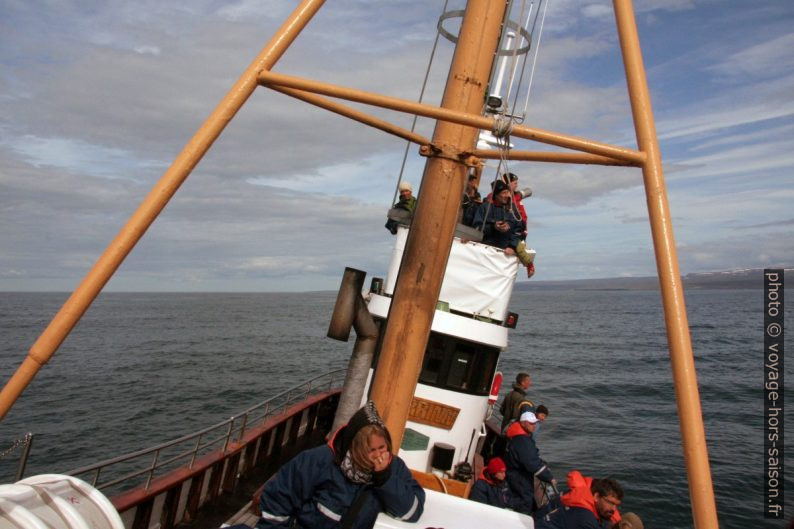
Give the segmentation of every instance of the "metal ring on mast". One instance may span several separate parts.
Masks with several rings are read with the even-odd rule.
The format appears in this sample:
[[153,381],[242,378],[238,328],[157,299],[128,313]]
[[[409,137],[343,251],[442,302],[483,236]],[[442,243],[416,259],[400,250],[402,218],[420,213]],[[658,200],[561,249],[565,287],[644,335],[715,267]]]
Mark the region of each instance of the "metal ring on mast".
[[[525,46],[517,49],[499,49],[496,53],[497,56],[516,55],[526,54],[530,49],[531,39],[531,34],[524,28],[512,20],[508,20],[505,24],[508,28],[518,31],[521,35],[529,43]],[[443,27],[443,22],[448,19],[453,18],[462,18],[464,14],[464,10],[452,10],[444,13],[440,16],[437,25],[438,32],[448,40],[453,43],[457,43],[458,36],[454,35]]]

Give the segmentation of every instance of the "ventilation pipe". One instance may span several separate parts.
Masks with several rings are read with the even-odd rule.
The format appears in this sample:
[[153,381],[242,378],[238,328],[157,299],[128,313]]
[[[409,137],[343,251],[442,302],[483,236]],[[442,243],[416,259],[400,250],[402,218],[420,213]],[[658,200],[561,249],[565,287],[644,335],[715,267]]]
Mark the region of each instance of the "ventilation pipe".
[[332,428],[332,432],[348,422],[351,416],[360,408],[364,390],[372,363],[379,334],[379,329],[368,310],[361,293],[366,273],[362,271],[347,267],[344,273],[329,327],[327,336],[340,341],[348,341],[351,327],[355,329],[357,337],[350,360],[342,392]]

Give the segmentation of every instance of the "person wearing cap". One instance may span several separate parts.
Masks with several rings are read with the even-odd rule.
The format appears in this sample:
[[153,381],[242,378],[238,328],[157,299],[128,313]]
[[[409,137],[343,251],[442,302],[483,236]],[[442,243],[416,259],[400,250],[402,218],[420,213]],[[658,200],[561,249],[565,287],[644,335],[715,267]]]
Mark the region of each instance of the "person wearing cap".
[[348,424],[338,429],[327,444],[302,452],[283,466],[265,485],[259,503],[261,513],[256,529],[276,528],[329,529],[343,527],[354,529],[372,528],[380,511],[402,521],[417,522],[423,511],[425,492],[413,478],[405,463],[392,453],[391,437],[371,401],[352,416]]
[[535,490],[545,491],[547,483],[557,486],[550,470],[540,456],[532,436],[538,420],[533,412],[528,411],[521,414],[518,421],[508,426],[506,434],[508,443],[505,459],[507,470],[507,480],[515,499],[515,510],[531,515],[538,507]]
[[509,185],[510,189],[513,194],[513,203],[517,209],[523,221],[523,231],[520,238],[520,242],[515,246],[515,252],[520,261],[527,269],[527,277],[530,278],[535,274],[534,255],[527,251],[526,239],[528,232],[528,216],[522,201],[525,198],[532,196],[532,189],[528,187],[518,191],[518,176],[511,172],[506,173],[501,176],[502,181]]
[[471,500],[501,508],[513,508],[513,495],[506,481],[506,466],[503,460],[498,457],[493,457],[483,470],[479,478],[474,484],[469,495],[469,499]]
[[490,200],[484,201],[476,211],[472,225],[475,229],[482,229],[483,235],[482,242],[505,250],[506,255],[515,255],[515,249],[519,242],[524,229],[524,224],[520,214],[512,201],[512,193],[508,185],[501,180],[497,180],[494,185],[494,189]]
[[412,194],[412,186],[410,182],[406,181],[401,181],[398,185],[399,198],[397,203],[394,204],[389,212],[387,222],[385,226],[392,234],[397,234],[397,226],[402,222],[410,221],[415,209],[417,200]]
[[532,277],[535,273],[534,254],[527,252],[525,240],[526,223],[516,205],[510,185],[499,179],[494,182],[493,193],[477,208],[472,223],[472,227],[482,230],[483,235],[482,242],[500,248],[504,249],[505,255],[515,255],[526,268],[528,277]]
[[522,239],[526,239],[526,228],[528,225],[528,217],[525,208],[522,203],[522,199],[532,196],[532,189],[528,187],[521,190],[518,189],[518,176],[511,172],[502,175],[501,177],[502,181],[508,184],[513,195],[514,202],[525,224],[525,230]]

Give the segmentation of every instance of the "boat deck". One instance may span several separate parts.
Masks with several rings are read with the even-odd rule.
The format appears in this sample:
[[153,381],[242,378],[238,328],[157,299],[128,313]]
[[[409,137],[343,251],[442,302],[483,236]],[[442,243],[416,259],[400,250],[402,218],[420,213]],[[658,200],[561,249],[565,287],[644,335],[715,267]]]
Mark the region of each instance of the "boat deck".
[[252,505],[247,503],[243,508],[226,521],[222,527],[231,526],[238,524],[245,524],[252,528],[254,527],[259,519],[258,514],[253,512]]

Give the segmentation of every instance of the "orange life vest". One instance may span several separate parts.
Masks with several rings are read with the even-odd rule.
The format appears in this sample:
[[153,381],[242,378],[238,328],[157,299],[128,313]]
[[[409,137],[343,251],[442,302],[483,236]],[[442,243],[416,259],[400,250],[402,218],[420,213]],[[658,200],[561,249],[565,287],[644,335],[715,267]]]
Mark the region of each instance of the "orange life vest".
[[[562,495],[561,500],[564,506],[569,507],[578,507],[586,509],[590,511],[595,515],[596,519],[601,520],[595,506],[595,499],[591,491],[592,477],[586,477],[576,470],[571,470],[567,476],[567,483],[569,491]],[[614,513],[610,520],[613,524],[617,524],[621,519],[618,509],[615,508]]]

